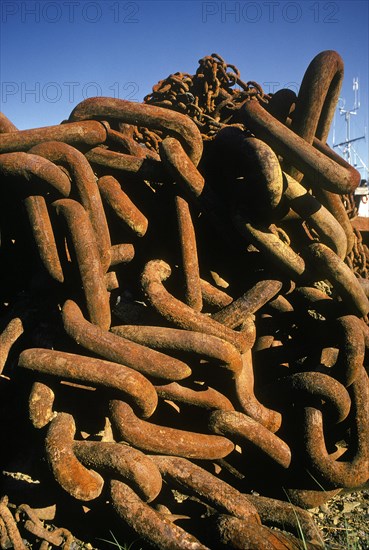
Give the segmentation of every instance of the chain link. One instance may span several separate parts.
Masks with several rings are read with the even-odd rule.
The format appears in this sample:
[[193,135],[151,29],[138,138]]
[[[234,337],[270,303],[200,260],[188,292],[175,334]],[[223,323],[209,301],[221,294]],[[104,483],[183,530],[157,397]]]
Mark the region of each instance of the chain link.
[[[193,120],[198,127],[204,140],[213,139],[219,130],[229,123],[235,109],[239,107],[242,103],[252,97],[256,97],[261,101],[267,102],[268,97],[264,93],[261,86],[253,81],[244,82],[240,77],[240,71],[233,65],[227,64],[220,55],[214,53],[199,60],[199,66],[194,76],[187,73],[177,72],[160,81],[153,87],[152,92],[144,97],[144,102],[153,105],[163,107],[177,111],[187,115]],[[137,140],[142,142],[152,149],[157,150],[161,135],[155,132],[148,132],[138,128],[135,135]],[[244,125],[238,125],[245,129]]]

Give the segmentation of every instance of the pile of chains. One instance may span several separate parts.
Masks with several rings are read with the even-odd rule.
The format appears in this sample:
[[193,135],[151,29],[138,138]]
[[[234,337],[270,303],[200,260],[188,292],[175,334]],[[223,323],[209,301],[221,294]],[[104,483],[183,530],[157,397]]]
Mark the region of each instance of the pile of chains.
[[[28,409],[23,422],[30,422],[54,483],[75,503],[97,509],[104,503],[151,549],[281,549],[324,548],[324,542],[307,509],[321,505],[344,488],[358,489],[369,480],[369,383],[366,369],[369,340],[366,256],[360,233],[354,231],[342,197],[353,195],[361,175],[325,144],[343,77],[343,61],[335,51],[323,51],[313,59],[305,73],[298,96],[285,88],[267,97],[255,82],[242,83],[237,69],[215,55],[203,59],[194,78],[180,72],[159,83],[142,104],[106,97],[84,99],[61,125],[19,131],[3,114],[0,119],[1,228],[0,319],[0,393],[3,403],[14,385],[18,401],[1,409],[1,424],[12,426],[15,410]],[[1,520],[1,548],[7,548],[8,524]],[[11,456],[2,457],[3,468],[11,469]],[[16,413],[18,428],[23,415]]]
[[[180,112],[190,117],[198,127],[203,140],[213,139],[219,130],[226,125],[230,125],[235,109],[239,108],[243,102],[252,97],[256,97],[267,106],[273,95],[265,94],[259,84],[253,81],[243,82],[239,71],[234,65],[227,64],[219,54],[212,54],[201,59],[195,75],[190,75],[186,73],[176,73],[161,81],[153,87],[153,92],[144,98],[145,102],[152,105],[160,106]],[[354,229],[354,240],[355,244],[345,260],[353,271],[363,278],[367,278],[369,262],[369,249],[362,241],[360,234]],[[134,138],[148,147],[157,151],[162,137],[151,130],[135,128]],[[353,192],[341,196],[347,215],[351,219],[357,215]],[[289,113],[293,111],[296,101],[296,94],[290,90],[282,92],[288,95]],[[233,124],[243,129],[247,133],[248,128],[241,124]]]
[[61,528],[49,530],[44,524],[45,520],[49,522],[55,518],[56,506],[50,506],[45,508],[35,509],[26,504],[22,504],[13,510],[5,495],[0,500],[0,526],[1,548],[21,548],[24,550],[28,547],[24,542],[22,535],[24,531],[27,536],[32,535],[37,540],[41,541],[40,550],[47,550],[51,546],[62,547],[66,550],[71,550],[74,538],[70,532],[66,529]]
[[186,73],[176,73],[161,81],[153,87],[153,92],[144,98],[145,103],[175,110],[189,116],[199,128],[203,140],[212,139],[216,134],[218,130],[230,122],[234,110],[246,100],[256,96],[261,101],[266,101],[269,96],[265,96],[261,86],[254,81],[242,82],[239,70],[233,65],[228,64],[216,53],[201,59],[195,75],[190,75]]

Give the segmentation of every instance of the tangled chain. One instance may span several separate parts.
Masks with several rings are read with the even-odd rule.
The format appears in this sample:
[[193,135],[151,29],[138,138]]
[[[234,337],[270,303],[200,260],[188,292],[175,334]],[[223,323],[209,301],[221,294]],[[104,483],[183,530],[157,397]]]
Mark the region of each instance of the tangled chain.
[[[233,114],[234,109],[251,97],[256,96],[262,101],[266,101],[267,97],[259,84],[253,81],[244,82],[240,77],[240,71],[233,65],[227,64],[220,55],[215,53],[199,60],[199,66],[195,75],[177,72],[160,81],[153,87],[153,91],[144,98],[145,103],[163,107],[188,115],[198,126],[204,140],[212,139],[223,126],[228,123]],[[136,134],[136,139],[153,149],[157,151],[158,141],[158,135],[153,132],[149,132],[139,128]]]
[[368,278],[369,256],[369,250],[366,244],[363,243],[362,238],[361,232],[354,227],[354,233],[355,237],[354,244],[352,251],[347,255],[345,261],[355,274],[358,278],[359,277],[366,279]]
[[[257,96],[258,100],[267,103],[270,98],[263,90],[259,83],[252,81],[244,82],[241,78],[239,69],[235,65],[227,64],[219,54],[214,53],[199,60],[199,66],[195,75],[179,72],[170,75],[153,86],[152,92],[144,97],[145,103],[170,109],[177,111],[190,117],[197,125],[204,141],[213,139],[221,128],[229,124],[235,110],[245,101],[252,97]],[[355,244],[354,248],[346,259],[347,263],[357,276],[367,278],[369,263],[369,251],[356,232],[355,237]],[[134,134],[135,139],[152,150],[158,152],[161,135],[146,128],[136,128]],[[349,218],[355,217],[357,213],[353,194],[341,197]],[[245,127],[241,125],[243,130],[248,131]]]
[[[354,245],[352,251],[347,256],[345,260],[346,264],[351,268],[357,277],[368,278],[369,268],[369,250],[366,244],[363,242],[361,232],[354,227]],[[354,197],[354,193],[351,194],[343,195],[342,200],[349,218],[350,219],[354,219],[358,214],[358,209],[355,203]]]

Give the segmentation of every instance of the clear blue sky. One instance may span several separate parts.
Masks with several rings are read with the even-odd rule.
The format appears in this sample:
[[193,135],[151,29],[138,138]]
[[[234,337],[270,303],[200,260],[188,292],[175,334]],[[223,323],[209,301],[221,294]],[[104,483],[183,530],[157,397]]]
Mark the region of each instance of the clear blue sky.
[[[1,5],[1,110],[21,129],[56,124],[68,117],[74,106],[87,96],[106,95],[141,101],[157,81],[177,71],[195,74],[200,57],[216,52],[240,69],[243,80],[256,80],[269,92],[284,87],[298,88],[306,68],[315,55],[324,49],[333,49],[339,52],[345,62],[345,78],[341,94],[348,109],[353,106],[354,97],[352,89],[353,78],[359,77],[361,105],[358,115],[351,117],[352,136],[363,135],[368,123],[368,31],[368,0],[334,1],[301,0],[297,1],[268,0],[228,2],[208,1],[116,1],[112,0],[10,1],[2,0]],[[345,137],[345,124],[342,116],[336,115],[336,142]],[[368,165],[368,139],[357,144],[358,151]]]

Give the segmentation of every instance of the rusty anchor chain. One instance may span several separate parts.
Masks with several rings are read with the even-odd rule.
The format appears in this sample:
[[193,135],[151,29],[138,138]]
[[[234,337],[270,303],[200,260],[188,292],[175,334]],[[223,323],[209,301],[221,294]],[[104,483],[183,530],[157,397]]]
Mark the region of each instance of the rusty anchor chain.
[[[237,68],[215,53],[200,60],[196,74],[176,73],[157,83],[142,104],[109,97],[88,98],[75,107],[66,122],[47,128],[18,130],[3,113],[0,117],[0,398],[5,403],[22,386],[32,430],[38,430],[45,462],[56,485],[73,501],[97,510],[102,502],[152,548],[228,548],[273,549],[324,548],[324,542],[306,509],[323,503],[343,488],[358,488],[369,480],[368,283],[369,252],[361,233],[352,227],[352,194],[359,182],[359,174],[325,144],[342,81],[344,63],[336,51],[318,53],[307,69],[298,96],[287,89],[267,95],[255,81],[243,81]],[[16,523],[24,519],[26,529],[43,544],[71,548],[72,535],[65,529],[50,531],[41,523],[49,517],[23,503],[12,517],[7,496],[0,499],[0,548],[26,548]],[[12,427],[9,406],[0,421]]]

